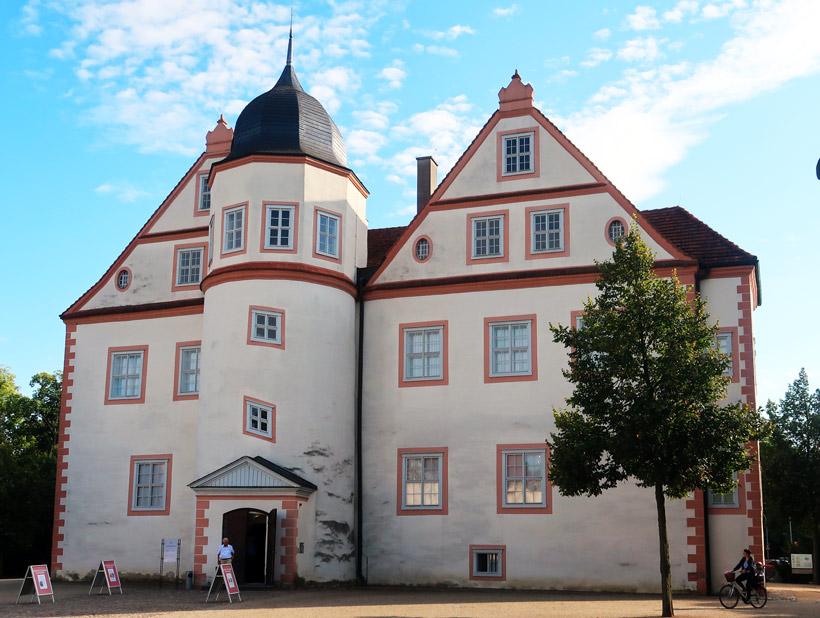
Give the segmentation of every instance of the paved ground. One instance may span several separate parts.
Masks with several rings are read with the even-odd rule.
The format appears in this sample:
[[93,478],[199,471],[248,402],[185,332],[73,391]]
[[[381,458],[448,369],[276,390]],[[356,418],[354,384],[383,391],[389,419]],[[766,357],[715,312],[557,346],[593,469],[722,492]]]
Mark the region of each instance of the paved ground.
[[[519,618],[527,617],[570,618],[632,618],[661,616],[661,602],[657,595],[420,588],[370,587],[366,588],[330,588],[288,591],[267,591],[247,590],[242,593],[242,601],[229,604],[223,594],[218,602],[205,604],[206,592],[151,587],[125,583],[123,596],[88,596],[88,583],[56,583],[55,588],[55,603],[45,599],[40,607],[28,597],[14,605],[22,580],[0,580],[0,617],[28,617],[87,616],[121,618],[204,618],[231,614],[239,618]],[[721,616],[788,618],[817,618],[820,614],[820,586],[771,584],[769,604],[760,611],[741,604],[734,610],[725,610],[720,606],[716,597],[676,596],[674,600],[676,616],[687,618],[702,618]]]

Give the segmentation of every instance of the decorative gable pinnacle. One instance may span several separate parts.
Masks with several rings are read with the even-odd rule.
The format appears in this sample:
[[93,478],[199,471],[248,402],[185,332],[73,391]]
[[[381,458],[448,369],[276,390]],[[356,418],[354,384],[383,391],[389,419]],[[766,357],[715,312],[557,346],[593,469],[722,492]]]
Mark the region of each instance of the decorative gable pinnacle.
[[206,152],[222,152],[229,151],[232,143],[234,131],[228,127],[223,115],[221,115],[214,129],[207,134],[206,139]]
[[529,84],[524,85],[516,68],[509,85],[499,91],[499,102],[501,111],[504,111],[533,108],[533,87]]

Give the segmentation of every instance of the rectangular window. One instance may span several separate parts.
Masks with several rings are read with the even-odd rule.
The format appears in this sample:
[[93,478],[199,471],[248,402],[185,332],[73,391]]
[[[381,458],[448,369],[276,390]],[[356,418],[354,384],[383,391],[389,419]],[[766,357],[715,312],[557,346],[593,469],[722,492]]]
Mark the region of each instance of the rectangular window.
[[140,515],[153,515],[158,516],[170,514],[172,466],[172,455],[168,454],[162,455],[147,455],[131,456],[130,463],[129,498],[127,511],[129,516]]
[[[710,507],[717,507],[718,509],[735,508],[739,507],[739,495],[738,487],[735,487],[732,492],[724,494],[716,494],[709,490],[708,493],[708,502]],[[737,481],[738,475],[737,473],[733,473],[733,480]]]
[[135,463],[134,476],[133,510],[163,510],[165,506],[166,469],[167,461],[139,461]]
[[335,259],[339,257],[339,239],[340,217],[326,212],[317,211],[316,232],[316,253],[320,255],[330,257]]
[[549,211],[534,212],[530,213],[531,219],[531,236],[530,240],[532,249],[532,253],[539,253],[563,251],[564,247],[563,216],[564,210],[553,210]]
[[496,462],[497,468],[497,513],[502,514],[530,515],[537,514],[552,514],[551,486],[547,476],[548,449],[546,445],[542,444],[497,444]]
[[245,211],[244,206],[229,209],[224,212],[223,223],[223,253],[238,252],[244,250],[244,217]]
[[210,211],[210,204],[211,200],[210,195],[210,190],[208,184],[208,174],[203,174],[199,176],[199,199],[197,209],[200,212]]
[[503,323],[490,323],[491,359],[490,377],[531,375],[532,371],[531,366],[530,342],[531,321],[527,321]]
[[177,249],[176,262],[177,266],[176,273],[176,286],[198,285],[202,278],[204,247],[193,248]]
[[274,205],[266,205],[265,214],[265,241],[264,248],[271,250],[289,250],[293,249],[295,217],[295,208],[292,206]]
[[209,221],[209,230],[208,253],[209,258],[208,261],[209,268],[213,260],[213,251],[215,231],[215,220],[213,214]]
[[271,404],[257,400],[253,400],[246,397],[244,400],[244,428],[243,433],[256,437],[260,437],[275,442],[275,406]]
[[506,580],[506,546],[478,545],[470,545],[470,557],[469,580],[489,580],[502,581]]
[[478,259],[492,257],[502,257],[504,254],[504,215],[500,216],[478,217],[472,218],[472,259]]
[[[716,347],[720,353],[726,356],[727,355],[731,361],[733,352],[732,341],[733,336],[731,332],[720,332],[716,338]],[[730,363],[729,367],[724,371],[723,376],[730,377],[734,375],[732,364]]]
[[124,351],[112,351],[109,356],[108,400],[141,401],[144,397],[144,365],[147,348]]
[[502,145],[504,158],[503,169],[503,175],[509,175],[529,173],[533,171],[533,133],[524,133],[520,134],[504,136]]
[[200,383],[200,370],[201,346],[180,347],[179,382],[178,394],[183,395],[199,393]]
[[447,493],[447,448],[423,448],[419,449],[398,449],[398,478],[397,515],[447,515],[448,510]]
[[269,307],[251,306],[249,310],[248,344],[284,348],[284,340],[285,314],[283,310]]
[[513,381],[528,381],[537,380],[536,315],[527,315],[484,318],[485,368],[485,383]]
[[523,506],[534,505],[542,507],[546,505],[544,488],[546,475],[545,460],[545,453],[541,451],[509,451],[503,453],[504,463],[504,483],[505,489],[504,506]]
[[432,328],[418,328],[405,330],[405,345],[404,350],[405,380],[441,379],[442,375],[442,351],[443,327],[434,327]]

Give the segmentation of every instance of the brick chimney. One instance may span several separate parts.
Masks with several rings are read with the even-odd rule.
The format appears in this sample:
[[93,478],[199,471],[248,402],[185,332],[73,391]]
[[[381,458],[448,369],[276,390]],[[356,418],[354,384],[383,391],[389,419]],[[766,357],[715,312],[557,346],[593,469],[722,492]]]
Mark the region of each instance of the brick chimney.
[[417,157],[417,212],[420,212],[424,206],[428,201],[438,185],[437,180],[437,164],[431,156],[426,156],[422,157]]

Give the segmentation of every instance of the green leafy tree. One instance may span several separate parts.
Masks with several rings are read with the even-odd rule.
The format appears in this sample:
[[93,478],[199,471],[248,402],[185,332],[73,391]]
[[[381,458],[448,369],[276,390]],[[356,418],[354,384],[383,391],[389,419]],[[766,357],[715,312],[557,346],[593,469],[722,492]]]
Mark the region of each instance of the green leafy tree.
[[710,324],[703,299],[687,299],[687,290],[674,278],[660,278],[653,273],[654,257],[634,225],[617,246],[611,261],[599,263],[598,296],[585,302],[582,328],[550,325],[554,340],[569,348],[569,367],[563,373],[575,387],[564,410],[554,409],[556,430],[548,440],[551,450],[550,479],[565,496],[595,496],[631,478],[640,486],[654,489],[657,512],[663,616],[673,616],[669,547],[666,519],[666,499],[682,499],[695,489],[709,489],[722,494],[734,490],[733,472],[749,469],[753,458],[746,446],[760,435],[762,426],[756,410],[739,404],[720,407],[717,403],[725,397],[727,379],[723,375],[731,361],[716,350],[717,327]]
[[773,505],[777,512],[799,524],[809,525],[812,532],[813,580],[816,585],[820,583],[820,388],[811,393],[806,369],[801,369],[798,378],[789,386],[785,395],[778,405],[771,400],[767,403],[766,412],[774,428],[773,434],[762,444],[761,453],[764,496],[768,505]]
[[56,456],[61,390],[61,374],[39,373],[29,382],[34,389],[32,397],[21,396],[14,382],[14,376],[0,367],[0,576],[21,575],[20,569],[33,562],[43,562],[49,559],[56,469]]

